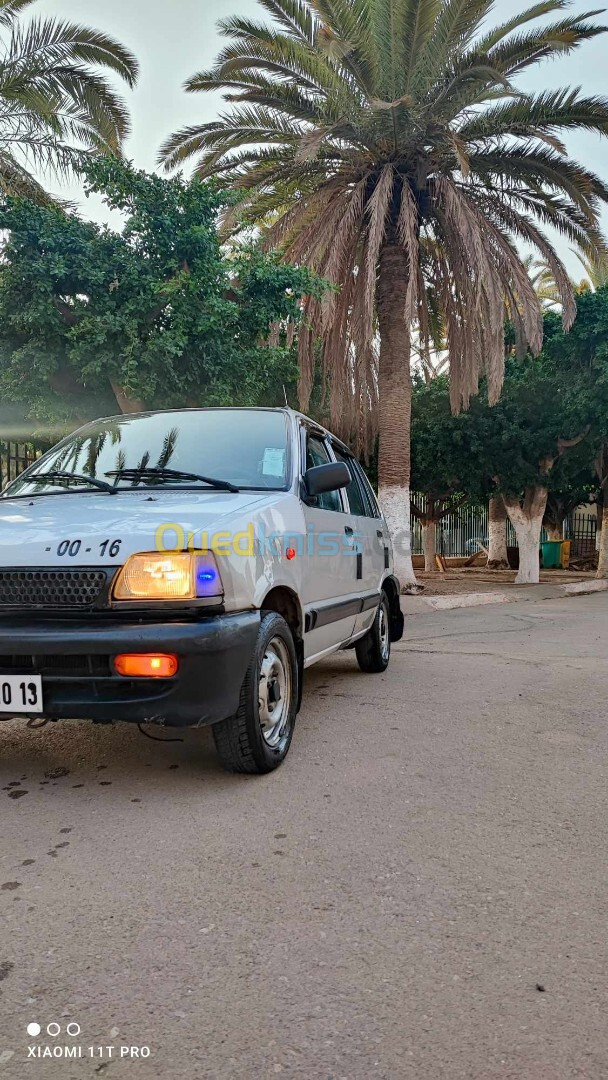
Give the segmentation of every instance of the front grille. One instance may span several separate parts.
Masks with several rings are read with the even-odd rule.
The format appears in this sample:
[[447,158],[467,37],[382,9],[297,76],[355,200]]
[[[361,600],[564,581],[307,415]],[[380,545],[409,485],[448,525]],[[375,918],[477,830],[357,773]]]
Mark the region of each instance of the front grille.
[[43,676],[59,678],[63,677],[78,678],[108,678],[113,674],[109,655],[0,655],[0,674],[38,674]]
[[93,607],[102,595],[107,582],[107,572],[102,570],[60,570],[40,569],[38,570],[0,570],[0,608],[7,607],[23,609],[60,608],[85,609]]

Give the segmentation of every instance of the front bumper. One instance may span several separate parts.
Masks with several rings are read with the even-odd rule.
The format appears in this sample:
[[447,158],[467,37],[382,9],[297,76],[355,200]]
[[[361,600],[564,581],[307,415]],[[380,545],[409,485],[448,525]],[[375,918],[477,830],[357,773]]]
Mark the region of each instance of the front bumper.
[[[60,719],[88,719],[97,722],[123,721],[160,723],[170,726],[204,726],[227,718],[237,711],[241,687],[255,646],[260,620],[260,612],[253,611],[182,621],[152,622],[97,619],[77,620],[42,617],[0,619],[0,674],[42,674],[44,710],[37,718]],[[142,653],[161,652],[179,655],[180,664],[178,674],[172,679],[125,678],[114,674],[112,659],[117,653]]]

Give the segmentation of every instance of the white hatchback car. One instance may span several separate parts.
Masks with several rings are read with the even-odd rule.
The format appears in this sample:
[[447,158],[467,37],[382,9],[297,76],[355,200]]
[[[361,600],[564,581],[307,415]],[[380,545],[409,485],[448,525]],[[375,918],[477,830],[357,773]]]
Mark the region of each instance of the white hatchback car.
[[339,649],[354,647],[361,669],[380,673],[388,666],[391,642],[402,637],[403,621],[388,529],[363,470],[346,446],[309,418],[286,409],[209,409],[157,412],[104,419],[83,427],[54,447],[7,487],[0,498],[0,714],[49,720],[84,718],[103,723],[118,721],[197,727],[211,724],[218,753],[226,768],[247,773],[267,773],[283,761],[289,749],[301,695],[303,669]]

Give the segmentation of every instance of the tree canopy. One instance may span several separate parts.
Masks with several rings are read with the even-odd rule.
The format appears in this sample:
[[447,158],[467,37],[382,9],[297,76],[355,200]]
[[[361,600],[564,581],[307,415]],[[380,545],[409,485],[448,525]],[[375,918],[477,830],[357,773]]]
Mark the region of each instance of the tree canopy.
[[[608,293],[585,296],[571,334],[564,334],[555,315],[545,315],[545,345],[539,358],[511,356],[507,359],[503,392],[497,404],[491,405],[485,384],[467,412],[458,416],[451,415],[447,380],[440,378],[426,385],[420,381],[414,392],[413,465],[414,486],[427,495],[427,504],[418,515],[425,525],[435,521],[458,501],[459,491],[479,501],[500,493],[516,531],[520,553],[519,581],[537,581],[539,571],[538,548],[543,522],[552,535],[560,535],[563,518],[599,486],[594,467],[608,427],[608,404],[604,342],[601,329],[607,312]],[[433,535],[424,537],[428,568],[434,568]]]
[[[3,265],[0,271],[0,390],[6,400],[27,401],[31,415],[39,419],[64,419],[67,425],[92,416],[149,407],[228,404],[283,403],[281,383],[295,384],[296,360],[285,325],[298,319],[302,292],[322,292],[322,286],[307,270],[296,270],[254,247],[222,251],[216,229],[216,218],[227,199],[215,184],[163,178],[135,170],[114,158],[91,162],[84,176],[88,192],[100,192],[108,205],[125,216],[121,233],[88,222],[55,206],[40,206],[24,199],[5,197],[0,203],[0,228],[7,230]],[[273,345],[267,343],[273,325],[284,329],[272,335]]]
[[[471,450],[460,418],[453,415],[450,406],[448,377],[442,374],[427,383],[421,378],[414,379],[412,418],[412,492],[423,494],[429,503],[434,504],[429,516],[437,519],[454,508],[463,492],[468,494],[472,471]],[[413,512],[421,516],[421,509],[413,498]]]
[[520,495],[527,487],[540,483],[556,494],[576,490],[582,492],[589,486],[600,445],[608,436],[608,287],[580,296],[577,318],[570,332],[564,333],[555,314],[545,315],[545,344],[539,357],[508,358],[504,386],[500,402],[490,406],[485,385],[467,413],[454,417],[450,412],[447,379],[441,376],[427,384],[419,380],[414,387],[413,488],[438,494],[463,490],[483,499],[496,490],[508,495]]

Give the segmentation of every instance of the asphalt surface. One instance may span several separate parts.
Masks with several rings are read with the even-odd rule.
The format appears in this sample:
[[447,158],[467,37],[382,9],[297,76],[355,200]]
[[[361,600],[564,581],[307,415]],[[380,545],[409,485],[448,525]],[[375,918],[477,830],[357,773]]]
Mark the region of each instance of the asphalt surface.
[[[608,760],[607,689],[608,595],[412,616],[385,676],[361,675],[352,654],[344,654],[308,672],[305,702],[288,762],[269,778],[234,777],[219,771],[207,733],[184,743],[155,744],[127,726],[101,728],[71,723],[27,732],[21,723],[0,724],[0,1077],[104,1078],[370,1080],[376,1078],[608,1078],[607,789]],[[27,1057],[48,1047],[83,1048],[79,1060]],[[150,1057],[118,1058],[123,1046],[150,1050]],[[114,1046],[113,1056],[89,1057],[89,1048]],[[65,1034],[68,1022],[82,1028],[77,1038]],[[27,1035],[27,1024],[41,1024],[39,1037]],[[46,1033],[48,1023],[62,1027],[56,1038]]]

